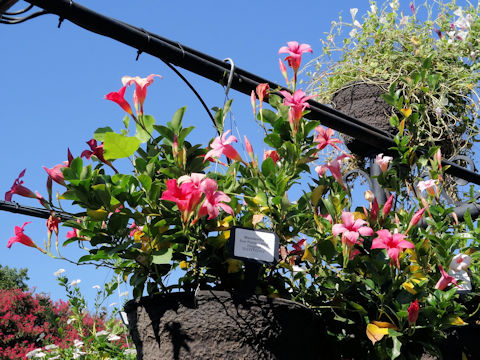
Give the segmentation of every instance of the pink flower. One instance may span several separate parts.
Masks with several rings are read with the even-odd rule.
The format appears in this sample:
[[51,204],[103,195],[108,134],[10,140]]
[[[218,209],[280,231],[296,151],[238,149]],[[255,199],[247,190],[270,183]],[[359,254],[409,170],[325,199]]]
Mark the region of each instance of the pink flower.
[[370,227],[366,226],[366,221],[359,219],[355,220],[353,213],[342,211],[342,219],[343,223],[335,224],[333,225],[332,230],[333,235],[336,236],[342,233],[342,244],[352,247],[357,243],[361,243],[363,240],[358,240],[360,235],[365,236],[369,236],[373,235],[373,231]]
[[284,105],[288,106],[290,107],[289,112],[289,121],[292,128],[296,130],[299,122],[302,117],[302,114],[305,109],[309,107],[307,101],[315,97],[315,95],[305,96],[305,93],[301,90],[296,90],[293,95],[289,92],[285,90],[279,91],[284,97],[283,101]]
[[410,242],[403,239],[407,236],[397,233],[392,235],[389,230],[383,229],[378,231],[377,230],[378,237],[373,240],[372,244],[371,249],[381,249],[383,248],[387,250],[387,254],[390,259],[390,265],[392,266],[396,265],[399,269],[399,254],[403,249],[408,248],[412,248],[416,247]]
[[227,130],[221,137],[219,136],[214,139],[210,145],[211,150],[207,152],[205,156],[204,163],[209,157],[215,158],[219,158],[222,154],[231,159],[237,161],[243,162],[241,157],[231,144],[233,142],[237,142],[236,137],[232,135],[227,138],[227,136],[231,130]]
[[375,160],[378,165],[380,166],[382,173],[384,173],[387,171],[389,163],[393,160],[393,158],[388,156],[383,156],[383,153],[381,153],[377,155]]
[[253,110],[254,118],[256,115],[256,101],[255,92],[256,91],[252,90],[250,97],[252,109]]
[[50,234],[54,231],[57,236],[59,232],[58,226],[60,221],[60,219],[58,217],[51,215],[47,220],[46,224],[49,235]]
[[355,250],[351,251],[349,259],[350,261],[354,259],[355,257],[356,256],[362,253],[357,249],[353,249]]
[[417,298],[413,303],[412,301],[407,311],[407,319],[410,325],[414,324],[417,321],[419,312],[419,306]]
[[287,70],[284,63],[283,63],[281,59],[279,59],[279,66],[282,74],[286,81],[287,85],[289,85],[289,81],[288,77]]
[[250,142],[246,136],[244,136],[245,146],[248,154],[252,161],[252,165],[253,163],[255,167],[255,160],[253,148]]
[[72,238],[73,237],[78,237],[78,230],[76,228],[72,228],[72,230],[67,232],[66,237],[68,239]]
[[420,191],[424,191],[425,190],[429,195],[434,196],[436,195],[436,189],[437,191],[436,185],[436,181],[432,179],[430,179],[426,181],[420,181],[418,184],[418,188]]
[[330,170],[330,171],[332,175],[338,183],[339,182],[343,187],[345,187],[344,185],[342,176],[341,171],[341,162],[344,158],[348,157],[352,158],[352,155],[346,154],[342,154],[335,159],[329,162],[323,166],[318,167],[315,169],[319,174],[319,176],[323,176],[324,172],[325,174],[326,169]]
[[269,95],[269,89],[270,91],[269,84],[267,83],[260,83],[256,88],[256,93],[258,97],[260,104],[260,109],[262,109],[262,104],[265,98],[266,99],[267,99]]
[[36,248],[43,252],[45,252],[44,250],[40,248],[35,244],[31,238],[24,234],[24,227],[31,222],[25,222],[22,227],[15,226],[14,230],[15,234],[15,236],[9,239],[8,243],[7,244],[7,248],[11,248],[12,245],[17,242],[21,243],[27,246]]
[[122,109],[128,113],[128,114],[133,115],[133,113],[130,105],[124,98],[125,91],[127,86],[123,86],[118,92],[110,92],[109,94],[105,95],[105,99],[112,101],[118,104]]
[[37,197],[31,190],[27,188],[22,185],[24,182],[20,179],[25,175],[26,169],[24,169],[18,176],[15,180],[10,190],[5,193],[5,201],[11,201],[13,195],[16,194],[25,197],[33,198],[37,198]]
[[392,194],[387,200],[383,207],[382,212],[384,217],[389,213],[392,207],[393,203],[394,195]]
[[111,167],[117,174],[118,172],[109,160],[108,162],[104,157],[103,142],[100,146],[95,139],[92,139],[86,142],[89,146],[91,150],[85,150],[81,153],[81,157],[85,157],[89,161],[94,154],[98,159],[100,161]]
[[279,54],[284,53],[290,54],[285,59],[288,63],[290,67],[294,70],[295,74],[298,70],[301,64],[302,54],[308,52],[312,53],[313,52],[309,44],[300,44],[296,41],[286,42],[288,46],[284,46],[279,49]]
[[128,86],[134,83],[136,88],[134,94],[134,104],[137,110],[137,114],[142,115],[143,113],[143,105],[146,97],[147,91],[148,86],[152,84],[155,77],[162,77],[156,74],[151,74],[145,78],[126,76],[122,77],[122,82],[124,86]]
[[409,227],[407,228],[410,228],[418,224],[418,223],[421,219],[426,209],[427,208],[423,208],[419,210],[418,210],[413,216],[409,224]]
[[342,141],[338,139],[332,139],[333,133],[334,135],[334,130],[329,128],[325,129],[323,127],[319,126],[314,129],[318,132],[318,134],[314,141],[318,143],[317,147],[320,150],[324,149],[326,146],[330,145],[339,151],[340,151],[340,148],[335,144],[338,143],[342,143]]
[[63,173],[61,170],[63,168],[70,167],[71,164],[73,160],[73,156],[70,151],[70,149],[68,149],[67,156],[68,161],[64,161],[63,164],[59,164],[50,169],[44,166],[43,167],[51,179],[61,185],[65,185]]
[[451,283],[452,283],[457,286],[457,280],[453,277],[447,274],[441,265],[438,265],[441,275],[441,277],[437,283],[435,287],[436,289],[443,290]]
[[265,151],[264,149],[263,160],[266,160],[267,158],[271,158],[275,164],[279,161],[280,157],[278,153],[274,150],[269,150]]
[[178,187],[176,179],[168,179],[167,182],[167,190],[162,193],[161,200],[167,200],[175,202],[179,210],[182,214],[182,220],[187,221],[190,216],[199,204],[202,198],[202,193],[193,182],[189,182],[183,183]]
[[199,209],[197,218],[200,218],[208,214],[208,220],[215,218],[219,215],[219,208],[223,209],[226,212],[231,215],[235,214],[234,213],[231,207],[223,202],[229,202],[230,198],[224,193],[220,191],[217,191],[218,186],[215,180],[209,178],[205,178],[202,182],[200,186],[201,191],[205,194],[205,199]]

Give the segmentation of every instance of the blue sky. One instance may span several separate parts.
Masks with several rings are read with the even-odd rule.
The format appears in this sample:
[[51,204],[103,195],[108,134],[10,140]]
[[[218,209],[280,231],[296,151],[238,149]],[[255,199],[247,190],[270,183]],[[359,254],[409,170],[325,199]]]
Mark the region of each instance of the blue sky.
[[[2,130],[0,165],[0,196],[9,189],[19,172],[26,168],[25,185],[45,195],[46,174],[42,166],[52,167],[66,160],[67,147],[76,157],[87,148],[86,141],[91,139],[96,128],[109,126],[116,130],[121,128],[122,110],[115,104],[104,99],[104,95],[121,87],[120,77],[127,75],[144,77],[152,73],[161,74],[163,79],[156,79],[148,91],[145,111],[155,117],[158,123],[168,122],[177,108],[187,105],[184,124],[197,126],[190,140],[205,144],[216,134],[209,119],[197,100],[183,82],[161,61],[146,54],[136,61],[136,50],[113,40],[88,32],[67,21],[58,29],[58,16],[46,15],[18,25],[0,25],[0,38],[2,46],[0,65],[2,84],[0,88],[0,115]],[[81,0],[77,2],[89,8],[176,41],[220,59],[232,58],[237,66],[278,83],[284,83],[278,68],[278,49],[288,41],[294,40],[310,44],[317,55],[321,53],[320,40],[341,11],[348,17],[350,7],[359,7],[359,15],[369,9],[369,0],[344,0],[329,2],[315,0],[294,2],[288,1],[192,1],[180,2],[149,0],[130,1],[122,0]],[[87,266],[76,266],[44,256],[36,250],[17,244],[7,250],[6,243],[13,234],[14,226],[29,221],[25,233],[38,243],[43,244],[46,234],[45,221],[0,211],[0,264],[15,267],[28,267],[30,279],[29,286],[36,287],[36,291],[48,293],[55,299],[64,298],[64,293],[56,283],[53,273],[59,268],[65,268],[70,279],[82,279],[80,286],[90,302],[95,292],[92,287],[110,279],[112,272]],[[249,97],[232,90],[234,123],[241,135],[249,135],[258,153],[263,148],[259,140],[260,130],[254,126]],[[225,97],[224,90],[220,85],[180,69],[201,94],[209,107],[222,105]],[[75,259],[82,254],[72,245],[62,252]],[[36,201],[15,196],[13,200],[26,205],[38,206]],[[62,241],[69,229],[61,227],[60,234]],[[62,191],[61,187],[54,183],[54,191]],[[408,8],[408,1],[401,1],[402,7]],[[305,60],[314,58],[308,53]]]

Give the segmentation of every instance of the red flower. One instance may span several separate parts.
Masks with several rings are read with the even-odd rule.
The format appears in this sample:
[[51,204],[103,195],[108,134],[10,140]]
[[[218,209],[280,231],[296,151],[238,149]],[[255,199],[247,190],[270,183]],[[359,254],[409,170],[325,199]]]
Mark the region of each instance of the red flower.
[[437,283],[435,287],[436,289],[443,290],[451,283],[452,283],[457,286],[457,280],[453,277],[447,274],[446,272],[441,265],[438,265],[441,275],[441,277]]
[[7,201],[11,201],[13,194],[15,194],[26,197],[33,198],[37,198],[37,197],[31,190],[27,188],[22,185],[24,182],[20,179],[25,175],[26,169],[24,169],[19,175],[15,181],[14,182],[10,190],[5,193],[5,200]]
[[49,233],[55,232],[56,235],[58,235],[59,229],[58,231],[58,227],[60,220],[61,219],[52,215],[48,218],[48,219],[46,223],[47,228]]
[[24,227],[31,222],[25,222],[22,227],[15,226],[14,230],[15,232],[15,236],[9,239],[8,243],[7,244],[7,248],[11,248],[11,247],[14,243],[19,242],[27,246],[36,248],[45,253],[45,251],[37,246],[30,237],[24,234]]
[[120,106],[121,106],[123,110],[127,112],[128,114],[133,115],[133,113],[130,105],[124,98],[125,91],[127,86],[123,86],[118,92],[110,92],[109,94],[105,95],[105,99],[110,100],[116,103]]
[[104,157],[104,155],[103,144],[99,145],[95,139],[92,139],[86,142],[89,146],[91,150],[85,150],[81,153],[81,157],[85,157],[89,161],[94,154],[98,159],[100,161],[111,167],[117,174],[118,172],[112,164],[111,162],[107,161]]
[[264,150],[263,160],[266,160],[267,158],[271,158],[275,164],[279,161],[280,157],[278,153],[274,150],[268,150],[266,151]]
[[314,141],[319,144],[317,146],[319,150],[323,150],[326,146],[330,145],[336,149],[340,151],[340,148],[335,144],[338,143],[342,143],[342,141],[338,139],[332,139],[333,133],[334,135],[334,130],[329,128],[325,129],[321,126],[319,126],[314,129],[318,132],[318,134]]
[[397,233],[392,235],[389,230],[383,229],[378,231],[377,230],[378,237],[373,240],[372,244],[371,249],[378,249],[383,248],[387,250],[387,254],[390,259],[391,266],[396,265],[399,269],[399,255],[402,250],[406,248],[415,248],[414,244],[403,239],[407,236]]
[[419,313],[419,306],[417,298],[415,301],[411,303],[407,311],[408,313],[407,318],[410,325],[414,324],[417,321]]

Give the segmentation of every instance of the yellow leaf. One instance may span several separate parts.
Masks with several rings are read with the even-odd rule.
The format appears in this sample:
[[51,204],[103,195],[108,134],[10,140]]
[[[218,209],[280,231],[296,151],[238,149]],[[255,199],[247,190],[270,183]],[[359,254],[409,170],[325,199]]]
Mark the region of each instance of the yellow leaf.
[[412,36],[411,38],[411,42],[415,45],[417,46],[420,45],[420,41],[419,40],[416,36]]
[[374,344],[378,341],[379,341],[386,335],[388,335],[388,328],[381,328],[376,325],[370,322],[367,326],[366,330],[366,334],[368,338],[372,341],[372,344]]
[[362,220],[366,220],[366,217],[364,213],[362,212],[353,212],[354,218],[356,220],[360,219]]
[[380,328],[388,328],[397,329],[397,327],[395,325],[388,322],[376,321],[372,321],[373,324]]
[[180,269],[185,270],[187,270],[189,267],[189,263],[185,261],[181,261],[179,264]]
[[459,317],[453,317],[451,318],[450,319],[450,324],[458,326],[460,326],[469,325]]
[[400,123],[398,127],[399,133],[402,134],[403,134],[405,126],[405,120],[407,119],[403,119]]
[[134,234],[134,241],[136,242],[140,242],[142,241],[142,237],[146,234],[142,231],[136,231]]
[[108,216],[108,212],[106,210],[102,209],[93,210],[91,209],[87,209],[87,215],[93,219],[99,221],[106,220]]
[[254,203],[258,205],[266,206],[268,205],[266,195],[265,193],[258,193],[253,199]]
[[315,261],[315,260],[311,252],[310,251],[308,246],[306,246],[304,253],[304,254],[301,260],[305,260],[311,263],[314,263]]
[[217,228],[219,231],[228,229],[231,227],[230,224],[233,220],[233,216],[229,215],[222,220],[218,220],[217,223]]
[[320,199],[325,189],[325,185],[320,185],[312,191],[312,193],[311,202],[313,206],[317,206]]
[[417,292],[414,288],[414,286],[412,282],[407,281],[403,283],[402,282],[402,286],[405,290],[414,295],[418,293]]
[[412,109],[410,108],[404,108],[399,111],[405,116],[403,117],[408,118],[412,113]]
[[242,266],[243,262],[239,260],[229,258],[226,261],[228,265],[227,272],[230,273],[234,273],[239,272],[242,268]]
[[264,216],[264,214],[254,214],[252,218],[252,225],[254,226],[256,225],[263,220]]

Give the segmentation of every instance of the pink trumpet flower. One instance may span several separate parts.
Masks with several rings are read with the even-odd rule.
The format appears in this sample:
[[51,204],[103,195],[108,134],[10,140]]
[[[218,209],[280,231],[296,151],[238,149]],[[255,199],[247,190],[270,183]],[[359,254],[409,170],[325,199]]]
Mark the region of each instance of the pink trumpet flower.
[[314,129],[318,132],[318,134],[314,141],[319,144],[317,146],[319,150],[323,150],[326,146],[330,145],[339,151],[340,151],[340,148],[335,144],[337,143],[341,143],[343,142],[339,139],[331,138],[334,134],[334,130],[329,128],[326,129],[321,126],[319,126]]
[[280,70],[282,74],[285,79],[287,86],[289,85],[289,81],[288,77],[287,70],[284,63],[283,63],[281,59],[279,59],[279,64]]
[[66,167],[70,167],[71,164],[73,160],[73,156],[70,151],[70,149],[68,149],[67,157],[68,161],[64,161],[63,164],[59,164],[50,169],[44,166],[45,167],[43,167],[51,179],[61,185],[65,185],[63,173],[62,173],[61,169]]
[[347,154],[342,154],[335,159],[329,162],[323,166],[320,166],[315,169],[319,174],[319,176],[323,176],[324,172],[325,174],[326,169],[330,170],[330,171],[332,175],[338,183],[339,182],[344,188],[343,178],[341,172],[341,161],[346,158],[348,157],[350,158],[354,156]]
[[24,227],[31,222],[25,222],[22,227],[16,226],[14,227],[15,236],[10,238],[7,244],[7,248],[11,248],[13,244],[18,242],[23,244],[27,246],[36,248],[41,251],[45,253],[45,251],[37,246],[30,237],[24,234]]
[[358,240],[360,235],[365,236],[369,236],[373,235],[373,229],[367,226],[366,225],[366,221],[359,219],[355,220],[352,213],[343,211],[341,216],[343,223],[335,224],[333,225],[332,230],[333,235],[336,236],[342,233],[342,244],[352,247],[357,243],[363,242],[363,239]]
[[85,157],[89,161],[94,154],[98,159],[100,161],[111,167],[117,174],[118,172],[111,162],[106,160],[104,157],[103,142],[100,146],[95,139],[92,139],[86,142],[89,146],[91,150],[85,150],[81,153],[81,157]]
[[402,250],[406,248],[415,248],[414,244],[408,241],[404,240],[406,236],[402,234],[396,233],[392,235],[389,230],[383,229],[376,232],[378,237],[373,240],[372,243],[371,249],[386,249],[388,257],[390,258],[390,265],[399,268],[399,255]]
[[284,105],[288,106],[290,107],[289,112],[289,120],[292,130],[296,131],[299,122],[302,116],[304,110],[310,106],[307,101],[315,97],[315,95],[305,96],[305,93],[301,90],[296,90],[293,95],[289,92],[285,90],[279,91],[284,97],[283,101]]
[[168,200],[176,203],[179,210],[182,214],[182,218],[185,222],[187,220],[199,204],[201,200],[202,196],[202,192],[198,188],[194,182],[185,182],[178,186],[176,179],[167,180],[167,190],[162,193],[161,200]]
[[215,180],[209,178],[205,178],[202,182],[200,186],[200,190],[205,194],[205,199],[199,209],[197,218],[200,218],[208,214],[208,220],[216,218],[219,214],[219,208],[223,209],[227,214],[233,215],[234,213],[231,207],[224,202],[230,202],[230,197],[221,191],[217,191],[218,186]]
[[434,196],[436,196],[437,189],[436,185],[436,181],[432,179],[431,179],[424,181],[420,181],[418,184],[418,189],[421,191],[426,191],[429,195]]
[[279,54],[284,53],[290,54],[284,60],[288,61],[288,65],[294,70],[295,76],[301,64],[302,54],[308,52],[312,53],[313,52],[309,44],[300,44],[296,41],[286,42],[288,46],[284,46],[279,49]]
[[383,153],[381,153],[376,156],[375,161],[379,166],[381,169],[382,173],[384,173],[387,171],[389,163],[393,160],[393,158],[388,156],[383,156]]
[[229,135],[230,129],[221,136],[215,138],[210,145],[210,149],[205,156],[204,162],[210,158],[219,158],[222,154],[231,159],[237,161],[243,162],[241,157],[231,144],[233,142],[238,142],[235,136],[231,135],[227,138],[228,133]]
[[135,82],[134,103],[137,110],[137,115],[143,115],[143,105],[147,94],[147,90],[148,86],[152,84],[154,80],[154,77],[158,77],[163,78],[159,75],[155,74],[151,74],[145,78],[126,76],[122,77],[122,82],[124,86],[128,86]]
[[263,160],[266,160],[267,158],[271,158],[275,164],[280,160],[280,157],[278,153],[274,150],[269,150],[265,151],[264,149]]
[[457,285],[457,280],[453,277],[447,274],[447,273],[443,268],[441,265],[438,265],[441,275],[441,277],[437,283],[435,287],[436,289],[443,290],[451,283],[453,283],[456,287]]
[[18,176],[15,180],[10,190],[5,193],[5,201],[12,201],[12,196],[15,194],[25,197],[33,198],[37,198],[37,196],[29,189],[22,185],[24,182],[20,179],[25,175],[26,169],[24,169]]
[[110,92],[109,94],[105,95],[105,99],[112,101],[116,103],[126,112],[131,115],[133,115],[133,112],[130,105],[124,98],[124,96],[127,86],[123,86],[118,92]]
[[384,218],[390,212],[393,204],[394,195],[392,194],[387,200],[383,207],[382,211]]

